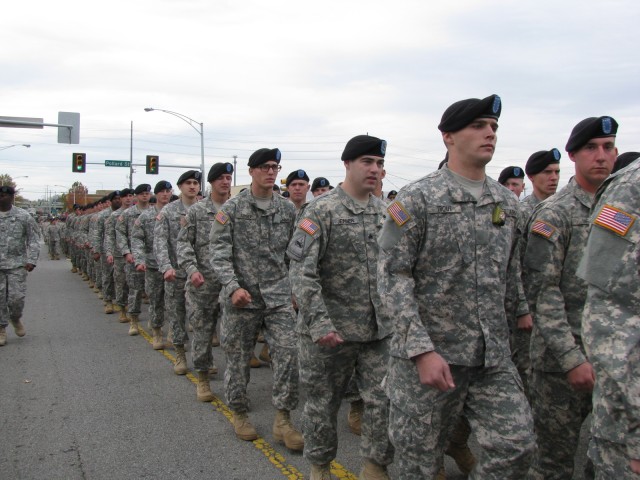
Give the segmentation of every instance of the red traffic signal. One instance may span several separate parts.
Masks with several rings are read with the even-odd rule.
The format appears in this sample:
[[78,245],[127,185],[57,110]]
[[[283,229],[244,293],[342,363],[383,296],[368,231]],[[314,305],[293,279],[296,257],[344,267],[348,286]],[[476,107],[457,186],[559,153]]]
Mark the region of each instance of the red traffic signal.
[[86,173],[86,153],[73,153],[72,160],[72,171],[76,173]]
[[147,155],[146,158],[146,174],[158,174],[159,172],[159,157],[156,155]]

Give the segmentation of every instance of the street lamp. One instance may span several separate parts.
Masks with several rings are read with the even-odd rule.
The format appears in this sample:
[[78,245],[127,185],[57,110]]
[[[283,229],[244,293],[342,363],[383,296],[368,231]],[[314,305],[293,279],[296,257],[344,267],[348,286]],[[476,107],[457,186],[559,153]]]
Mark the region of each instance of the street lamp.
[[0,147],[0,151],[8,149],[14,147],[18,146],[22,146],[28,148],[32,147],[31,146],[30,144],[14,144],[8,146]]
[[[201,138],[201,178],[204,178],[205,173],[204,166],[204,146],[203,123],[199,122],[185,115],[175,112],[163,109],[159,109],[148,107],[144,108],[145,112],[158,111],[166,113],[174,116],[182,120],[188,124],[197,132],[198,132]],[[198,125],[199,129],[195,127]]]

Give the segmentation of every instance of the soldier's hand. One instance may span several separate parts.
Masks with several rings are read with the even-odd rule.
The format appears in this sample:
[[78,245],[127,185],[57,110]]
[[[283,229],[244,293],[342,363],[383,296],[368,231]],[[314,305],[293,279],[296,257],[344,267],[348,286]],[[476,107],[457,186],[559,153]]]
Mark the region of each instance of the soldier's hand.
[[242,308],[249,304],[252,300],[251,296],[248,291],[242,288],[238,288],[240,289],[235,290],[231,296],[231,301],[234,307],[238,308]]
[[631,459],[630,463],[632,471],[637,474],[640,474],[640,460],[636,459]]
[[132,264],[134,263],[134,259],[132,254],[130,253],[126,254],[125,254],[124,258],[127,263]]
[[173,269],[168,269],[163,275],[164,280],[170,282],[174,281],[176,277],[175,270]]
[[33,271],[35,267],[35,265],[30,263],[28,263],[24,266],[28,273],[29,272]]
[[334,348],[345,342],[340,335],[336,332],[330,332],[330,333],[318,339],[316,343],[322,346]]
[[114,257],[112,256],[108,256],[107,258],[107,262],[109,265],[113,265],[114,263]]
[[527,331],[531,331],[533,326],[533,320],[531,315],[530,314],[526,314],[517,318],[517,327],[518,329]]
[[447,391],[456,387],[448,364],[437,352],[433,351],[416,356],[415,361],[418,371],[421,383],[438,389],[442,391]]
[[144,264],[139,264],[134,268],[139,272],[146,272],[146,265]]
[[197,288],[201,286],[205,283],[205,279],[201,273],[196,271],[191,276],[190,280],[193,286]]
[[100,258],[100,254],[98,253],[94,253],[93,256],[94,261],[98,261]]
[[595,373],[590,362],[585,362],[567,372],[567,379],[572,388],[577,391],[581,391],[592,392],[595,382]]

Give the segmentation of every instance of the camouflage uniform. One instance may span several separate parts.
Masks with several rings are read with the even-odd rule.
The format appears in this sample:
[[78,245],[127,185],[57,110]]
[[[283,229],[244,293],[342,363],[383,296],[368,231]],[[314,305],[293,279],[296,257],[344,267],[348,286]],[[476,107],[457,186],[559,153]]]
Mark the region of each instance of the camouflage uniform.
[[60,225],[56,223],[50,225],[47,231],[48,245],[49,254],[52,259],[58,259],[60,254],[61,232]]
[[[372,195],[366,208],[359,205],[339,186],[309,204],[291,240],[287,253],[290,258],[290,280],[300,312],[296,331],[300,334],[299,347],[301,376],[307,395],[303,416],[304,457],[315,465],[327,464],[335,458],[338,444],[336,427],[338,410],[353,374],[364,402],[364,411],[361,441],[361,455],[379,465],[389,465],[393,459],[393,449],[387,435],[389,404],[382,385],[388,362],[388,350],[392,327],[389,317],[381,314],[382,306],[377,287],[378,233],[384,217],[384,203]],[[346,342],[334,348],[321,346],[315,341],[331,332],[337,332]]]
[[[285,258],[285,251],[294,226],[295,209],[292,203],[275,194],[267,211],[259,208],[249,189],[228,201],[218,213],[211,231],[211,265],[222,286],[220,299],[224,313],[221,329],[221,344],[226,353],[227,361],[224,380],[226,400],[235,413],[246,413],[248,407],[247,403],[246,388],[249,381],[249,363],[258,333],[264,321],[265,337],[270,347],[273,373],[272,402],[277,409],[290,411],[296,408],[298,400],[298,364],[294,316],[291,301],[291,290]],[[232,305],[230,297],[237,288],[247,289],[253,301],[243,308],[237,308]]]
[[105,256],[112,256],[114,260],[113,265],[113,272],[115,288],[115,303],[124,309],[127,304],[129,291],[129,287],[126,281],[125,268],[125,261],[119,248],[116,241],[116,232],[115,228],[119,217],[125,210],[121,207],[111,213],[105,221]]
[[107,304],[111,304],[115,294],[113,272],[113,265],[107,262],[107,256],[105,252],[106,234],[110,216],[113,211],[110,207],[99,213],[96,217],[96,223],[94,231],[93,244],[93,252],[101,255],[99,259],[102,277],[101,286],[102,284],[103,299]]
[[574,275],[587,241],[590,208],[592,204],[592,196],[580,187],[573,177],[567,186],[553,196],[540,203],[531,216],[528,224],[523,263],[523,273],[527,295],[535,319],[531,336],[531,352],[532,371],[530,381],[530,396],[538,445],[529,477],[533,479],[572,478],[575,458],[581,427],[591,410],[591,393],[574,391],[567,380],[566,373],[586,361],[581,335],[581,318],[587,291],[586,283]]
[[638,268],[640,260],[640,162],[636,162],[628,167],[615,173],[606,180],[596,195],[596,205],[592,210],[590,235],[578,275],[588,283],[588,290],[582,322],[582,333],[587,355],[595,370],[596,380],[593,396],[593,425],[589,455],[595,463],[597,479],[637,479],[639,475],[632,473],[629,465],[630,459],[640,459],[640,432],[638,428],[640,416],[640,277]]
[[97,250],[96,235],[96,231],[98,224],[101,212],[95,212],[92,216],[90,221],[90,225],[88,239],[90,245],[89,254],[94,270],[94,284],[97,289],[102,289],[102,264],[100,259],[96,260],[93,259],[93,254],[95,254]]
[[176,251],[178,234],[182,226],[186,225],[186,216],[188,207],[179,199],[165,206],[157,216],[154,232],[154,253],[158,266],[159,271],[163,276],[168,270],[175,269],[176,277],[174,281],[164,283],[165,293],[164,301],[166,310],[173,333],[173,345],[184,346],[188,340],[186,328],[186,311],[185,286],[187,279],[187,275],[185,271],[179,268]]
[[0,212],[0,327],[6,327],[9,321],[16,322],[22,317],[26,294],[26,282],[27,272],[25,268],[26,263],[36,265],[39,255],[40,248],[36,222],[26,211],[14,206],[7,212]]
[[[117,247],[122,253],[123,259],[126,254],[132,254],[131,245],[131,236],[135,220],[137,219],[144,210],[137,205],[132,205],[123,212],[118,218],[115,228]],[[143,272],[139,272],[135,270],[135,256],[134,263],[125,263],[126,280],[129,287],[128,303],[128,315],[139,315],[141,312],[142,292],[144,291],[144,280],[145,276]]]
[[[531,456],[535,448],[531,413],[520,378],[510,358],[508,325],[504,306],[507,281],[516,281],[510,262],[517,261],[512,251],[517,232],[518,201],[513,194],[488,177],[478,202],[462,187],[447,168],[443,168],[404,187],[387,210],[389,214],[380,235],[379,288],[385,305],[396,322],[390,350],[391,355],[386,387],[391,402],[389,423],[390,437],[398,453],[396,457],[401,479],[435,478],[442,463],[443,450],[452,429],[462,414],[467,418],[484,453],[469,479],[522,479],[528,470]],[[432,351],[437,352],[449,364],[456,388],[446,392],[420,383],[413,357]]]
[[[213,365],[212,348],[211,340],[217,324],[219,312],[219,297],[221,286],[213,272],[209,262],[210,258],[210,232],[215,220],[215,216],[221,206],[216,204],[208,197],[190,207],[187,213],[186,224],[180,231],[177,241],[177,257],[180,268],[186,272],[187,277],[186,296],[191,308],[189,317],[190,323],[193,327],[193,353],[192,357],[195,370],[200,371],[207,371]],[[205,280],[204,284],[197,288],[190,282],[191,275],[196,272],[202,273]]]
[[165,305],[164,301],[165,289],[163,275],[158,269],[158,265],[153,251],[154,237],[154,232],[156,221],[156,216],[161,212],[155,205],[144,211],[136,220],[133,225],[131,241],[131,250],[134,257],[136,266],[143,264],[147,267],[144,274],[145,280],[145,290],[149,299],[149,313],[151,324],[153,328],[161,328],[164,323],[164,313]]

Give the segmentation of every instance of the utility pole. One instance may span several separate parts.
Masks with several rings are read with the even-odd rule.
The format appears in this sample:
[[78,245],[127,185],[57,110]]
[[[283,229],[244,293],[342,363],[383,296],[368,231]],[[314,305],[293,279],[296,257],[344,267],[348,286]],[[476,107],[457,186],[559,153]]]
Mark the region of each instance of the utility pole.
[[130,139],[130,162],[129,183],[129,189],[133,188],[132,185],[133,165],[132,151],[133,149],[133,123],[131,120]]
[[234,188],[236,185],[236,176],[237,172],[236,171],[237,159],[237,155],[235,155],[233,156],[234,160]]

